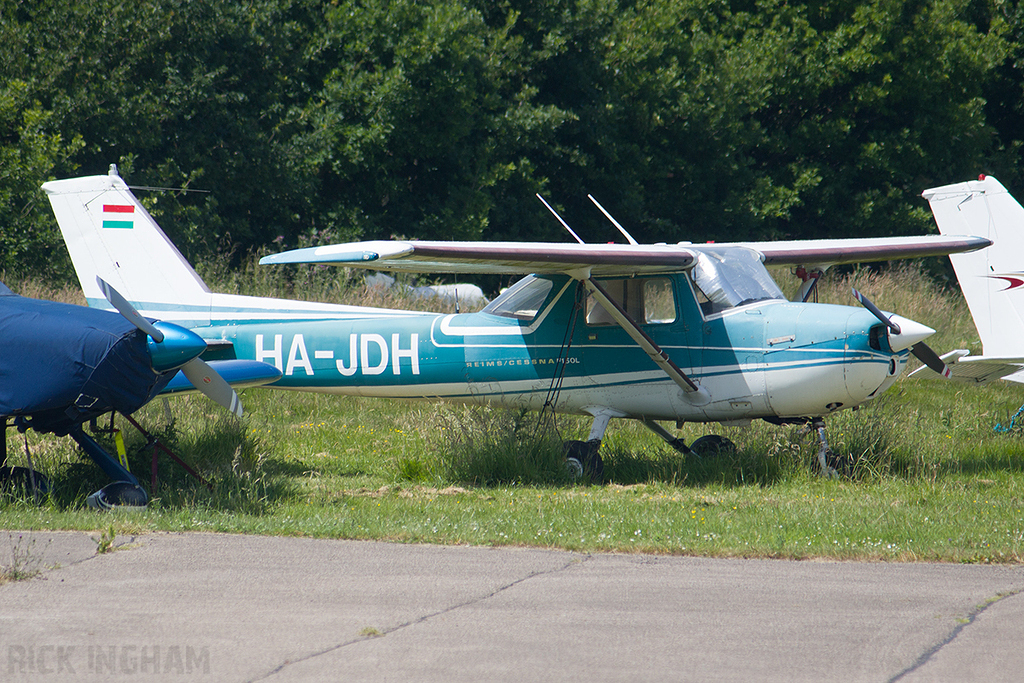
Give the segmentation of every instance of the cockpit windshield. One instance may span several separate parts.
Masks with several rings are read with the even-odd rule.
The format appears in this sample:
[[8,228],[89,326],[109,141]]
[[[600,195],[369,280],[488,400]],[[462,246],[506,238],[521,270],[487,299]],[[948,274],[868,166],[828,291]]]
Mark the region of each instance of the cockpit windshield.
[[716,313],[735,307],[762,300],[785,299],[784,295],[762,264],[759,255],[751,249],[729,249],[728,254],[708,249],[701,249],[697,254],[697,262],[690,272],[690,276],[697,292],[700,305],[705,315]]
[[551,280],[539,278],[531,275],[520,280],[506,290],[483,309],[482,312],[527,321],[533,320],[537,314],[547,297],[553,285]]

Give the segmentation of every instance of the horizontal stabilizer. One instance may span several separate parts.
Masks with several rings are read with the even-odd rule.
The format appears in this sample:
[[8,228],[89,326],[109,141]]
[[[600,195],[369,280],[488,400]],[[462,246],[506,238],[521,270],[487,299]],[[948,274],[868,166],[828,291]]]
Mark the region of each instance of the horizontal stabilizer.
[[[982,384],[1001,378],[1006,378],[1015,381],[1024,381],[1024,378],[1016,380],[1008,376],[1024,369],[1024,358],[997,357],[985,356],[970,356],[968,350],[955,350],[940,357],[946,364],[950,372],[950,380],[963,383]],[[913,372],[909,376],[925,379],[943,379],[940,375],[927,367],[923,366]]]
[[[208,365],[234,388],[239,389],[265,385],[275,382],[282,376],[282,372],[272,365],[254,360],[233,359],[231,360],[209,361]],[[199,391],[180,370],[160,394],[179,394]]]

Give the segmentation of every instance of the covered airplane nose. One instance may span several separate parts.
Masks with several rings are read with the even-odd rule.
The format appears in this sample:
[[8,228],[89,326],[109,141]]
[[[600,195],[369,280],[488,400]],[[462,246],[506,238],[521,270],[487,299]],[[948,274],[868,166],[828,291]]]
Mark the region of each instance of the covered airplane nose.
[[893,352],[903,351],[912,347],[935,333],[934,329],[912,320],[894,314],[889,316],[889,321],[895,324],[899,331],[895,332],[890,325],[887,332],[889,345]]

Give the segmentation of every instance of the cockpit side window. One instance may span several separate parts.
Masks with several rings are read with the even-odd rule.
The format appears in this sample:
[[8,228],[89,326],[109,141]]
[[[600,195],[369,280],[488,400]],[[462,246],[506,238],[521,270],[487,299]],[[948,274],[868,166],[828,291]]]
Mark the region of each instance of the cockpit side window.
[[[676,318],[676,307],[672,283],[669,278],[641,278],[637,279],[621,279],[601,280],[600,284],[613,300],[619,304],[634,321],[643,324],[662,324],[674,322]],[[592,296],[588,296],[586,304],[586,323],[593,326],[617,324],[605,308]]]
[[523,278],[511,286],[484,308],[481,312],[524,321],[532,321],[540,310],[552,288],[553,284],[551,280],[536,277],[531,275]]
[[651,278],[643,280],[644,294],[644,322],[651,324],[664,324],[674,322],[676,318],[676,310],[675,299],[671,280],[667,278]]
[[710,250],[702,250],[697,255],[697,262],[690,271],[690,278],[695,290],[702,311],[706,317],[733,308],[764,300],[785,299],[784,295],[766,270],[755,252],[743,249],[729,250],[728,255]]

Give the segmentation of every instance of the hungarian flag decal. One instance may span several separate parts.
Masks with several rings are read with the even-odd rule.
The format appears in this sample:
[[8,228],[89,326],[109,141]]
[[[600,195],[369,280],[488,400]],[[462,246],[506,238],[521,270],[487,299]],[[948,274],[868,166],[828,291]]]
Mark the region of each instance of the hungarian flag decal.
[[103,216],[102,227],[112,229],[132,229],[134,226],[133,218],[134,210],[134,205],[125,205],[103,204]]

